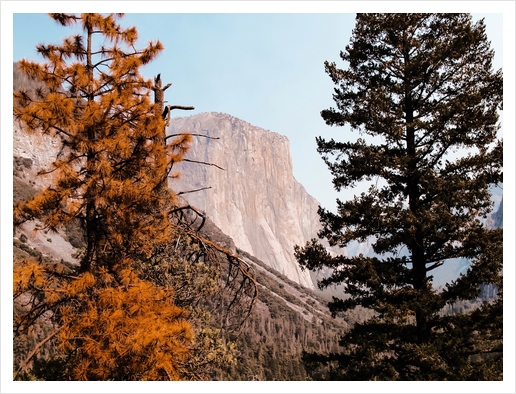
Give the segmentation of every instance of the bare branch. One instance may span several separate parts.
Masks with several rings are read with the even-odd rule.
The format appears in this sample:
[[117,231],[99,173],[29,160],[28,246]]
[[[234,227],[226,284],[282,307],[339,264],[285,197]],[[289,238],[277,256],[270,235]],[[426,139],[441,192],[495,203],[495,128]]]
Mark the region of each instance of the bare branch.
[[192,193],[204,190],[210,189],[212,188],[210,185],[209,187],[205,187],[188,191],[184,191],[177,193],[178,196],[184,194]]
[[183,161],[188,162],[197,163],[206,165],[213,166],[225,171],[225,169],[215,164],[206,162],[193,160],[189,159],[183,159]]
[[38,344],[36,346],[33,350],[27,357],[20,365],[14,377],[14,380],[16,380],[17,376],[26,369],[27,366],[31,359],[38,353],[45,343],[52,339],[54,337],[61,331],[64,326],[62,326],[44,339]]
[[220,139],[220,137],[212,137],[208,135],[191,133],[180,133],[176,134],[173,134],[166,137],[165,136],[165,141],[170,138],[171,138],[179,136],[188,135],[202,137],[210,139]]
[[195,108],[194,106],[190,106],[174,105],[170,105],[166,106],[168,107],[170,111],[175,109],[186,110],[194,110]]
[[[191,110],[196,109],[192,106],[171,105],[166,105],[168,106],[165,106],[163,111],[162,114],[162,118],[166,120],[165,124],[167,128],[169,125],[171,113],[172,110],[177,109],[187,110]],[[161,94],[163,94],[163,90],[162,88]],[[164,101],[162,101],[162,105],[164,105]]]
[[444,263],[443,261],[439,261],[430,266],[426,268],[426,272],[428,272],[434,270],[434,269],[439,267],[443,265]]
[[[181,215],[179,220],[182,220],[183,215],[184,211],[188,211],[189,210],[194,211],[197,216],[201,218],[201,223],[199,227],[198,227],[196,231],[200,231],[203,226],[204,226],[206,219],[205,215],[196,208],[191,205],[188,205],[184,206],[175,208],[170,211],[169,210],[169,214],[172,214],[180,211]],[[197,219],[196,217],[189,225],[189,226],[194,224]]]

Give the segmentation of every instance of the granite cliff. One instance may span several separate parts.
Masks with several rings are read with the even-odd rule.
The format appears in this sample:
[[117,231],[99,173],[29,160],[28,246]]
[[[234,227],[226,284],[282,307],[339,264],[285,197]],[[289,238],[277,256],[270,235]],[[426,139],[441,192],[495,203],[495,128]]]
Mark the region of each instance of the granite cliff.
[[[180,178],[171,180],[169,186],[178,192],[198,191],[181,195],[191,204],[205,212],[209,219],[205,230],[207,236],[233,251],[237,248],[244,250],[295,282],[311,289],[315,288],[314,283],[326,274],[301,271],[293,255],[294,245],[304,245],[306,241],[315,237],[320,226],[317,213],[318,203],[293,176],[289,142],[285,136],[259,128],[227,114],[213,113],[204,113],[193,116],[171,119],[168,134],[188,132],[209,137],[194,136],[192,146],[186,157],[189,162],[180,163],[174,170],[180,174]],[[52,176],[36,176],[38,171],[48,167],[58,154],[61,147],[58,141],[49,137],[30,134],[21,128],[19,122],[13,121],[13,157],[21,159],[30,159],[31,169],[21,172],[25,181],[37,190],[47,185]],[[448,281],[454,279],[470,265],[467,260],[456,260],[435,271],[435,285],[443,285]],[[495,228],[503,226],[503,205],[501,193],[494,193],[495,211],[486,224]],[[358,254],[373,255],[370,243],[353,242],[346,249],[334,251],[352,256]],[[51,245],[45,245],[57,250],[59,242],[55,242]],[[61,246],[68,257],[71,251]],[[215,164],[208,166],[194,161]]]
[[202,113],[197,115],[172,119],[167,134],[186,132],[203,135],[211,138],[195,136],[191,149],[186,156],[188,160],[212,163],[216,167],[192,162],[183,162],[175,168],[181,175],[179,179],[170,180],[169,186],[177,192],[186,192],[199,189],[209,188],[183,195],[191,204],[205,212],[221,230],[233,239],[237,247],[256,257],[297,283],[313,289],[314,285],[309,273],[300,269],[293,255],[294,245],[304,245],[306,241],[316,236],[319,226],[317,211],[319,204],[293,176],[289,139],[285,136],[259,128],[230,115],[218,113]]

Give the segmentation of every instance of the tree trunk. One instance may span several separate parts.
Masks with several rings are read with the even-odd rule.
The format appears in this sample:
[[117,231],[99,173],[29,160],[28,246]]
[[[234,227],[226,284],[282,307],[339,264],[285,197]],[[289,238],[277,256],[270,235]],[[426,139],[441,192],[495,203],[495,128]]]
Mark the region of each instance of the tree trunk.
[[[86,252],[84,257],[81,262],[81,271],[88,271],[96,258],[97,235],[98,228],[97,223],[95,204],[92,198],[87,198],[84,229],[86,233]],[[94,101],[93,84],[94,76],[93,76],[92,53],[92,40],[93,30],[91,24],[87,24],[87,41],[86,64],[88,76],[87,97],[88,102]],[[88,148],[86,160],[86,178],[95,172],[95,150],[93,147],[96,137],[95,128],[90,126],[87,131],[90,147]],[[86,197],[93,194],[90,189],[95,186],[90,185],[86,193]]]
[[[411,212],[416,219],[414,224],[415,228],[413,230],[414,234],[412,239],[407,242],[411,254],[413,285],[416,296],[420,299],[428,290],[427,276],[422,229],[418,220],[419,212],[419,201],[420,197],[419,186],[419,179],[417,167],[417,158],[415,136],[415,130],[413,125],[414,117],[414,107],[412,97],[412,78],[409,71],[410,58],[408,49],[404,49],[404,59],[406,68],[405,75],[405,120],[407,125],[406,132],[406,137],[407,155],[409,159],[407,178],[408,205]],[[416,329],[418,342],[422,343],[427,340],[429,331],[428,326],[429,317],[424,307],[416,305]]]

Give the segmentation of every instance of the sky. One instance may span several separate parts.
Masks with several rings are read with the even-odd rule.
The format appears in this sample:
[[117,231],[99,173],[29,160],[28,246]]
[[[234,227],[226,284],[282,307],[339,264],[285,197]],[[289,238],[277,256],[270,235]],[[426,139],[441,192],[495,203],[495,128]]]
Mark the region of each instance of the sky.
[[[332,106],[333,83],[324,71],[324,61],[336,62],[340,67],[345,67],[338,55],[348,43],[354,24],[355,12],[473,12],[475,20],[485,16],[488,37],[495,51],[494,68],[504,68],[505,108],[514,108],[514,2],[479,1],[403,2],[343,1],[265,2],[221,1],[159,2],[144,1],[108,2],[54,2],[2,1],[1,25],[2,29],[2,116],[1,140],[2,174],[2,214],[13,207],[10,194],[12,167],[12,140],[10,115],[12,106],[12,62],[24,58],[38,60],[34,46],[39,43],[59,43],[74,31],[59,26],[43,13],[50,12],[126,12],[120,23],[124,26],[137,26],[142,48],[148,41],[160,39],[166,49],[155,61],[142,70],[149,79],[160,72],[164,83],[174,83],[165,93],[169,104],[194,105],[196,111],[176,112],[175,116],[186,116],[196,113],[213,111],[226,113],[260,127],[289,137],[295,178],[324,206],[332,210],[336,197],[345,200],[362,190],[347,190],[337,194],[333,189],[329,172],[316,151],[315,137],[334,138],[341,141],[357,138],[346,129],[326,126],[319,112]],[[514,113],[504,116],[504,129],[512,131],[504,134],[506,180],[504,184],[504,195],[514,202]],[[503,387],[461,384],[454,386],[424,386],[431,391],[461,392],[505,391]],[[418,392],[414,386],[352,386],[354,392]],[[314,392],[321,388],[309,384],[274,386],[276,392]],[[213,392],[239,392],[242,388],[212,385],[206,388]],[[514,219],[514,208],[510,204],[505,207],[506,216]],[[504,228],[514,236],[514,223],[505,221]],[[126,392],[141,390],[141,385],[123,386]],[[324,386],[326,392],[342,391],[336,386]],[[9,240],[9,230],[2,226],[2,238]],[[162,386],[154,386],[153,391],[168,390]],[[506,296],[514,295],[513,288],[507,288]],[[270,387],[261,385],[257,390],[270,391]],[[56,390],[56,386],[49,386],[48,391]],[[24,391],[32,391],[30,387],[24,386]],[[10,327],[1,329],[9,334]],[[187,386],[179,390],[189,391]]]
[[[168,6],[165,13],[148,14],[128,12],[120,21],[123,26],[137,26],[140,48],[152,40],[160,40],[165,48],[158,58],[141,70],[148,79],[160,73],[164,83],[173,82],[172,87],[165,92],[169,104],[195,105],[195,111],[174,111],[176,117],[211,111],[226,113],[257,126],[289,137],[295,178],[325,207],[334,209],[336,197],[346,200],[363,190],[359,188],[337,192],[333,190],[331,175],[316,150],[315,137],[320,136],[342,140],[357,138],[348,129],[326,126],[320,115],[321,110],[334,106],[332,95],[334,85],[324,69],[324,62],[328,60],[344,67],[339,54],[349,42],[355,19],[355,13],[293,13],[295,8],[286,13],[174,13],[174,6]],[[59,43],[76,30],[64,28],[42,13],[15,13],[13,58],[14,62],[23,58],[39,60],[34,46],[39,43]],[[488,36],[495,50],[495,69],[502,67],[502,13],[494,14],[474,15],[475,19],[485,16]]]

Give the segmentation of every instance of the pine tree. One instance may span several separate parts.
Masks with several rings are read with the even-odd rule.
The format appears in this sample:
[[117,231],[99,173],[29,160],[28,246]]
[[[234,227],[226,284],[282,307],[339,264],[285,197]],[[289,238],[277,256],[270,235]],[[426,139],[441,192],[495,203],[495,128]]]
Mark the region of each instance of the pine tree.
[[[122,28],[118,23],[119,15],[81,14],[49,14],[62,26],[80,25],[84,34],[66,38],[61,45],[38,45],[37,50],[45,60],[44,64],[23,60],[18,65],[28,77],[42,83],[34,92],[23,90],[14,94],[14,114],[31,132],[49,135],[62,144],[61,152],[46,173],[52,180],[51,185],[30,200],[15,204],[15,224],[38,219],[42,224],[42,230],[56,231],[77,220],[85,232],[86,245],[78,270],[60,265],[49,265],[42,262],[16,261],[14,276],[14,299],[26,301],[14,318],[14,338],[26,338],[43,316],[53,329],[20,364],[17,372],[23,372],[31,360],[48,341],[57,341],[63,364],[59,379],[126,379],[139,380],[182,379],[189,356],[188,346],[192,339],[192,330],[185,310],[174,305],[173,289],[145,279],[138,267],[155,256],[161,246],[171,242],[179,230],[170,217],[177,207],[177,196],[165,186],[175,163],[181,161],[191,139],[187,133],[166,139],[161,100],[151,101],[151,92],[166,89],[140,75],[139,68],[155,59],[163,48],[159,41],[149,43],[143,50],[134,49],[138,36],[136,28]],[[95,47],[101,37],[103,45]]]
[[[442,308],[462,300],[476,299],[484,282],[502,286],[502,229],[488,229],[482,222],[493,209],[489,188],[503,181],[503,142],[498,137],[498,111],[502,109],[502,71],[492,69],[493,52],[486,37],[484,21],[473,23],[468,14],[358,14],[350,43],[340,55],[348,69],[339,69],[335,63],[325,62],[326,71],[336,85],[333,96],[336,106],[320,113],[329,126],[348,126],[361,136],[354,141],[342,142],[317,138],[318,151],[331,171],[335,189],[351,188],[364,181],[370,181],[369,190],[350,201],[337,201],[337,212],[319,209],[322,227],[318,237],[327,239],[330,245],[344,248],[352,241],[371,241],[375,257],[363,256],[331,255],[316,239],[296,249],[296,257],[302,267],[314,270],[329,267],[333,273],[319,284],[323,287],[343,282],[347,294],[328,304],[334,314],[361,306],[374,310],[374,317],[354,327],[341,338],[342,353],[329,355],[306,354],[307,364],[328,366],[326,378],[360,380],[401,380],[502,379],[502,297],[483,304],[475,311],[446,316]],[[471,260],[469,270],[440,291],[433,286],[433,270],[459,258]]]
[[[152,252],[153,245],[169,239],[172,229],[166,216],[174,197],[158,188],[166,180],[174,162],[180,161],[187,148],[190,136],[185,134],[168,144],[164,144],[164,124],[161,114],[156,114],[149,95],[153,85],[139,74],[138,69],[155,58],[163,48],[159,40],[140,51],[125,52],[123,46],[132,47],[137,39],[136,28],[122,29],[116,22],[116,17],[87,14],[80,16],[53,14],[53,18],[64,25],[82,23],[86,37],[78,36],[65,39],[62,46],[38,45],[38,51],[49,62],[45,65],[22,60],[19,67],[31,77],[45,83],[45,88],[38,90],[35,99],[23,91],[15,94],[15,115],[32,130],[40,130],[44,133],[61,139],[64,151],[49,170],[54,178],[54,184],[35,199],[18,207],[16,212],[20,218],[32,217],[45,210],[44,226],[52,231],[72,220],[80,220],[85,230],[87,247],[81,264],[83,271],[95,266],[117,267],[125,265],[124,259],[135,254],[147,255]],[[93,48],[93,38],[97,33],[113,43],[111,47]]]

